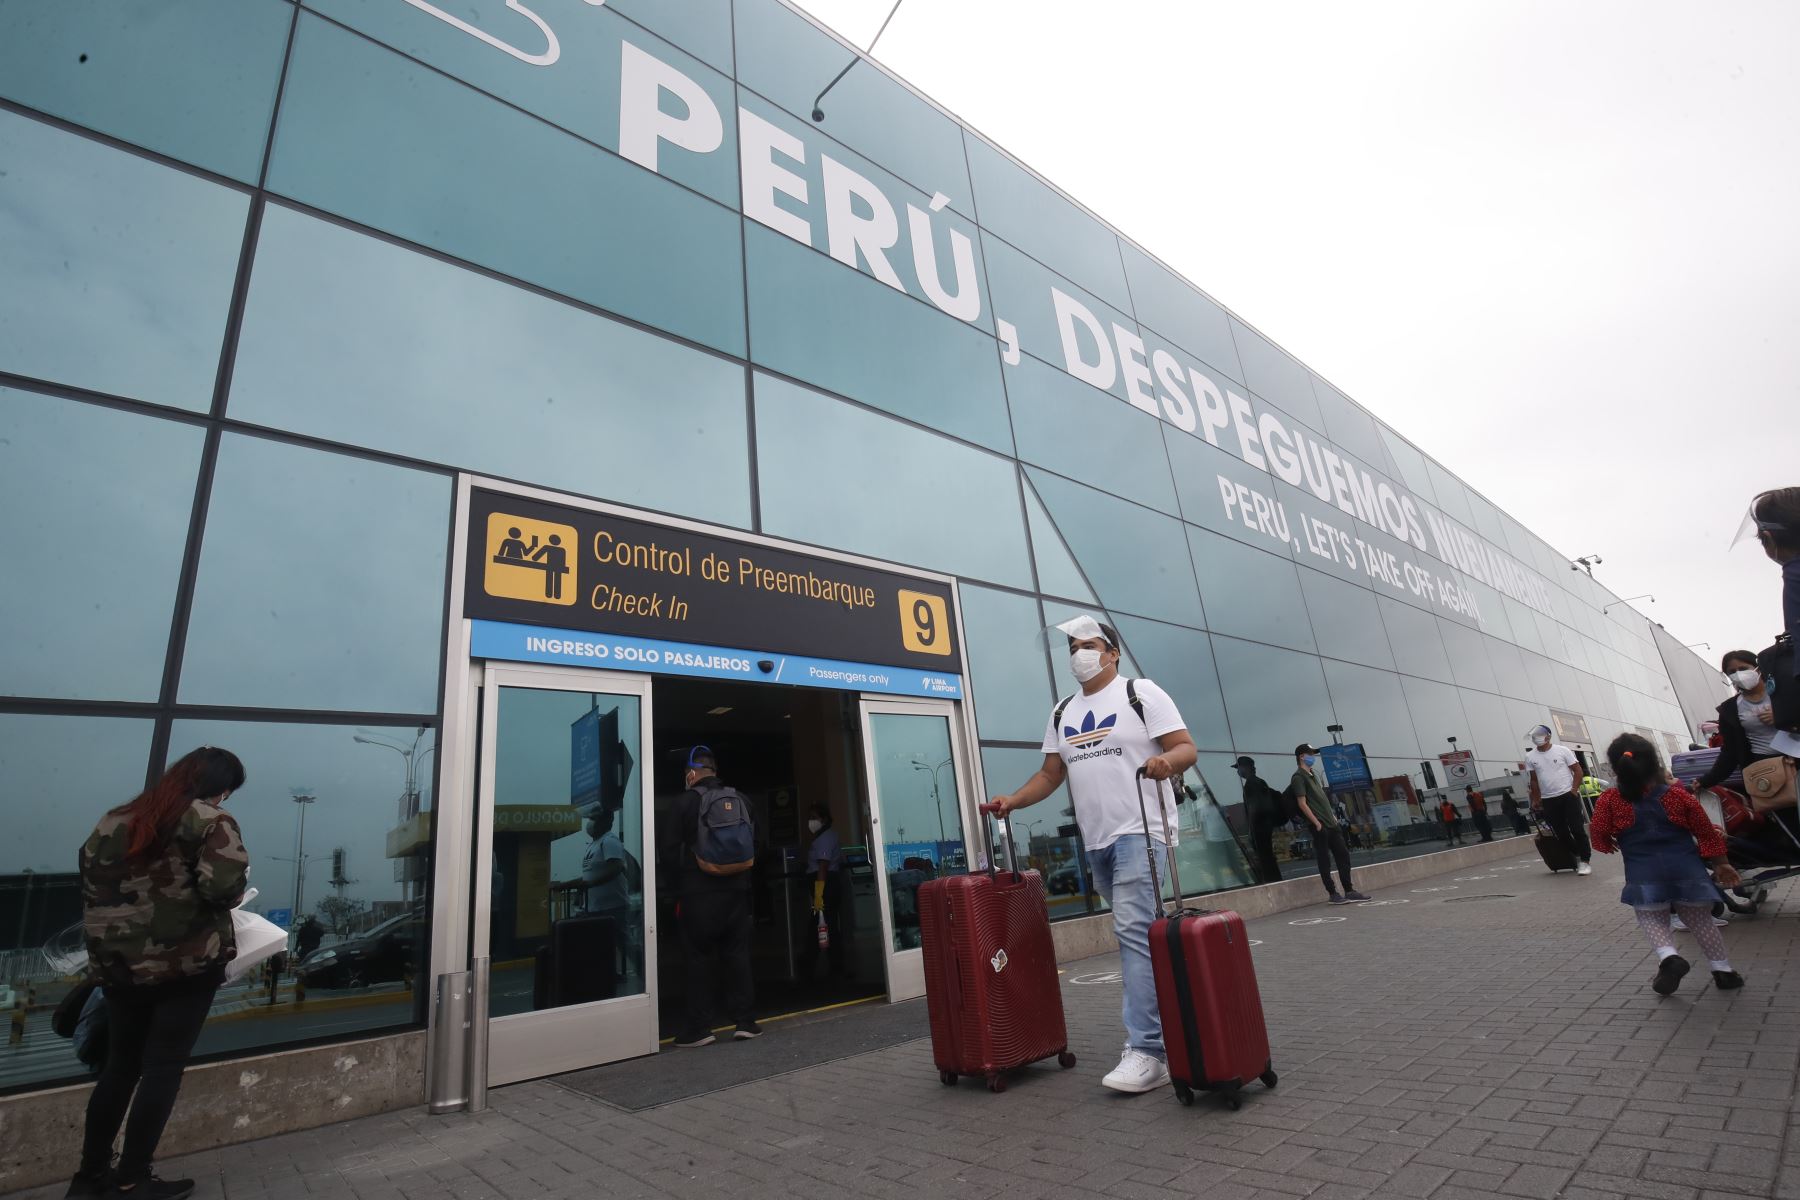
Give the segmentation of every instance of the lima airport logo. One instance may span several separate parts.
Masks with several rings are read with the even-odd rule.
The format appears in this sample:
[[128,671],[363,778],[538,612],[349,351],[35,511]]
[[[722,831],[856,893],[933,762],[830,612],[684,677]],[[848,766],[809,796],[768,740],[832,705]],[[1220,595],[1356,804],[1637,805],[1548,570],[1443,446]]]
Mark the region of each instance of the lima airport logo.
[[1117,714],[1110,714],[1096,724],[1094,713],[1090,711],[1085,716],[1079,729],[1073,726],[1065,726],[1063,730],[1064,737],[1072,747],[1083,748],[1103,742],[1112,732],[1117,719]]

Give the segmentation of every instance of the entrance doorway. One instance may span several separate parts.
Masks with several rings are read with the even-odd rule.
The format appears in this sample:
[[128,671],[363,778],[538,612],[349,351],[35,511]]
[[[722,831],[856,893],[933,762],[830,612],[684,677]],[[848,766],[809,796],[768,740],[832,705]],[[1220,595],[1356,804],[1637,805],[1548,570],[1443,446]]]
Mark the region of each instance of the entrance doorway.
[[[695,745],[709,747],[718,762],[718,777],[750,801],[758,856],[751,873],[751,968],[757,1019],[886,996],[878,886],[869,849],[869,830],[854,694],[792,687],[667,677],[655,679],[656,714],[650,740],[660,787],[654,805],[665,880],[657,899],[659,942],[657,989],[662,1038],[673,1038],[683,1025],[690,996],[679,919],[679,874],[668,850],[674,838],[672,807],[681,790],[688,756]],[[827,920],[829,947],[822,952],[813,904],[816,871],[807,854],[815,839],[807,820],[821,808],[840,847],[841,863],[831,881]]]

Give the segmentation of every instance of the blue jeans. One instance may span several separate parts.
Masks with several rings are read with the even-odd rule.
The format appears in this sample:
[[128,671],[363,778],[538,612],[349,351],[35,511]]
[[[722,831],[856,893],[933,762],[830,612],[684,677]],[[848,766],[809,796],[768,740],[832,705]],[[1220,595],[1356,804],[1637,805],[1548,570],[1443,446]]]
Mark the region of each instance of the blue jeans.
[[[1096,887],[1112,908],[1116,936],[1119,944],[1123,987],[1123,1019],[1129,1046],[1162,1061],[1165,1057],[1153,969],[1149,947],[1149,926],[1159,914],[1159,899],[1152,885],[1143,834],[1124,835],[1109,847],[1088,852],[1088,864]],[[1166,876],[1166,851],[1158,842],[1158,875]]]

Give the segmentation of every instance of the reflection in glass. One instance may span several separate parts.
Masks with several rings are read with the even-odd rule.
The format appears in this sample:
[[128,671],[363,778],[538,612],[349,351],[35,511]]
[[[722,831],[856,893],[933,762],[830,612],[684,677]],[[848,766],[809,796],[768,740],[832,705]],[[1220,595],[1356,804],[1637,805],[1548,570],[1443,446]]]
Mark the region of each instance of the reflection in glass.
[[[1195,627],[1205,626],[1191,562],[1178,552],[1183,526],[1175,519],[1043,471],[1027,467],[1027,476],[1063,537],[1106,607]],[[1144,547],[1154,547],[1156,552],[1144,553]]]
[[1236,748],[1252,747],[1252,753],[1275,747],[1290,755],[1293,746],[1302,741],[1315,741],[1325,735],[1326,726],[1336,723],[1320,660],[1315,656],[1214,635],[1212,642]]
[[920,945],[917,887],[928,879],[986,865],[970,858],[964,842],[959,790],[948,718],[932,714],[873,713],[869,715],[870,747],[875,779],[876,820],[884,852],[895,952]]
[[202,744],[233,750],[245,764],[247,782],[228,802],[250,856],[250,883],[260,894],[247,905],[293,933],[289,954],[223,988],[198,1046],[201,1053],[241,1053],[323,1035],[407,1025],[423,1019],[428,956],[436,736],[430,728],[178,720],[171,729],[171,760]]
[[491,907],[488,954],[492,961],[489,1014],[500,1016],[644,993],[643,841],[640,700],[637,696],[506,687],[498,689],[492,814]]
[[181,558],[185,546],[203,434],[196,426],[0,387],[0,511],[31,516],[0,524],[0,606],[10,631],[0,642],[0,691],[17,696],[154,701],[160,687]]
[[1040,630],[1041,619],[1035,599],[964,584],[960,589],[962,615],[967,636],[967,655],[978,724],[983,738],[1005,740],[1033,740],[1042,735],[1044,718],[1053,699]]
[[12,992],[0,1006],[0,1026],[10,1038],[12,1010],[22,1001],[26,1006],[19,1045],[0,1049],[0,1089],[55,1080],[77,1081],[89,1074],[77,1060],[70,1042],[50,1030],[50,1014],[87,966],[80,928],[83,908],[76,853],[102,813],[131,799],[144,786],[152,729],[148,720],[37,715],[0,714],[0,827],[9,834],[0,844],[0,933],[0,988]]

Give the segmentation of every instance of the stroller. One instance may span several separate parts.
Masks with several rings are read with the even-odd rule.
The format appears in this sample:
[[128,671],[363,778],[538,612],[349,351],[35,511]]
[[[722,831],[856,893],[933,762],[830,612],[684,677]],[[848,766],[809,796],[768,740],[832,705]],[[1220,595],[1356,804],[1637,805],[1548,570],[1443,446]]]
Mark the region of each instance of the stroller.
[[[1758,911],[1772,884],[1800,875],[1800,837],[1795,811],[1756,812],[1743,792],[1741,774],[1736,774],[1696,797],[1726,836],[1729,862],[1743,876],[1740,886],[1720,894],[1724,905],[1739,915],[1753,915]],[[1689,786],[1716,762],[1716,748],[1674,755],[1670,766],[1677,779]]]

